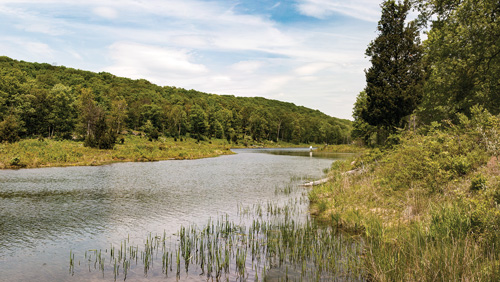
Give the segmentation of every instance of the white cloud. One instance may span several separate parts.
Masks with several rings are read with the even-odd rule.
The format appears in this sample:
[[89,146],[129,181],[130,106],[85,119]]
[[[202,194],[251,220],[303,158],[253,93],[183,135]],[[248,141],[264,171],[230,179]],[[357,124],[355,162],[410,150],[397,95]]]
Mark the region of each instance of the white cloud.
[[270,8],[270,10],[274,9],[280,6],[281,4],[281,2],[278,2]]
[[377,22],[380,17],[380,2],[372,0],[352,0],[348,1],[342,0],[298,0],[297,8],[302,14],[313,17],[323,19],[335,13],[343,14],[355,18],[367,21]]
[[259,61],[241,61],[237,63],[232,65],[231,68],[236,71],[238,72],[249,73],[253,73],[255,72],[263,66],[263,62]]
[[317,73],[331,66],[329,63],[319,62],[315,62],[317,63],[312,63],[304,65],[295,69],[295,73],[297,73],[299,75],[305,76],[309,76]]
[[183,33],[178,35],[174,34],[173,34],[169,36],[171,42],[177,45],[186,47],[191,48],[203,48],[211,45],[211,38],[205,35],[199,34],[189,34]]
[[[48,44],[34,40],[27,39],[18,37],[4,37],[0,39],[0,50],[2,50],[2,55],[12,56],[24,60],[35,60],[39,62],[50,62],[55,59],[56,55],[56,51],[49,46]],[[30,54],[27,59],[26,54]]]
[[150,78],[153,82],[164,85],[168,78],[183,76],[200,75],[206,74],[208,71],[204,65],[192,63],[192,55],[183,50],[179,50],[160,47],[127,42],[119,42],[112,44],[109,48],[109,55],[113,62],[112,66],[105,68],[106,71],[122,76],[133,78]]
[[267,94],[272,94],[284,86],[294,79],[294,77],[290,75],[276,75],[278,76],[273,76],[268,78],[263,81],[261,87],[263,91],[268,92]]
[[107,19],[116,19],[118,16],[118,12],[114,9],[109,7],[105,7],[101,6],[102,7],[96,7],[92,10],[94,14]]
[[228,76],[220,75],[216,75],[218,76],[214,76],[210,77],[210,80],[215,83],[221,83],[225,84],[231,82],[231,78]]
[[44,43],[38,42],[25,42],[24,44],[26,51],[30,53],[35,54],[41,57],[52,58],[54,54],[54,50],[48,45]]
[[57,36],[67,34],[67,31],[63,24],[62,25],[63,21],[56,19],[48,19],[35,12],[29,12],[23,9],[17,8],[12,8],[5,6],[0,6],[0,13],[1,17],[5,20],[9,18],[14,19],[10,22],[15,26],[15,28],[29,32],[46,34],[52,36]]
[[[319,25],[305,25],[274,21],[267,6],[261,14],[242,14],[233,9],[234,1],[216,0],[96,0],[78,1],[56,0],[0,0],[0,17],[8,16],[10,24],[0,34],[0,47],[9,46],[7,54],[15,54],[17,59],[56,62],[62,65],[98,71],[105,71],[132,78],[144,78],[161,85],[169,85],[213,93],[278,98],[340,116],[345,118],[350,116],[352,104],[346,106],[345,101],[354,101],[356,95],[364,86],[363,70],[368,62],[363,56],[366,46],[375,34],[378,6],[373,0],[330,1],[324,0],[297,0],[297,10],[306,15],[326,19]],[[351,21],[348,27],[337,21],[331,23],[328,19],[334,12],[370,21]],[[12,31],[15,37],[24,38],[23,44],[14,45],[3,32]],[[270,9],[279,9],[287,3],[282,1]],[[112,21],[95,20],[98,16]]]

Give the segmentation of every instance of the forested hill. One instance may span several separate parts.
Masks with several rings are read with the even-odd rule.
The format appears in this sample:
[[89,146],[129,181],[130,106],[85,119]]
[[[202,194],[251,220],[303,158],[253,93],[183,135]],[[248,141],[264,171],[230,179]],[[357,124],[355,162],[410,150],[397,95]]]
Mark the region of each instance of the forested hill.
[[37,137],[49,137],[68,138],[76,136],[89,139],[88,145],[102,147],[97,139],[110,139],[113,144],[119,133],[125,130],[141,130],[153,137],[160,135],[180,137],[189,136],[200,139],[215,138],[223,138],[234,142],[246,138],[257,140],[278,140],[297,143],[342,143],[349,139],[351,122],[329,116],[318,111],[288,103],[262,98],[237,97],[229,95],[217,95],[167,86],[161,87],[144,80],[134,80],[116,76],[104,72],[98,73],[42,63],[32,63],[14,60],[7,57],[0,57],[0,141],[15,141],[20,138]]

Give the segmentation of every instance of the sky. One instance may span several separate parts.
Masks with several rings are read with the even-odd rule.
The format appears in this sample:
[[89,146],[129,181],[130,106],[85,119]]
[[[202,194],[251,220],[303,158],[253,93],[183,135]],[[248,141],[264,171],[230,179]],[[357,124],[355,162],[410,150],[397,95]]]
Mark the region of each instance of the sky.
[[366,86],[364,72],[370,65],[369,59],[364,55],[367,45],[377,36],[376,29],[381,12],[379,0],[146,0],[0,0],[0,54],[14,59],[32,62],[47,63],[97,72],[103,71],[134,79],[146,79],[158,85],[180,87],[209,93],[251,97],[257,96],[289,102],[321,111],[331,116],[352,120],[352,108],[358,94]]

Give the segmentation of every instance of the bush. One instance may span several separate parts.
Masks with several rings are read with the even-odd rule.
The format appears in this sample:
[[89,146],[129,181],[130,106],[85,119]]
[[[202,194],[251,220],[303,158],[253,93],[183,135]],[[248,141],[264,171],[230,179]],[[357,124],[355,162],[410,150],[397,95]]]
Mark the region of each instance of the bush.
[[452,159],[452,167],[453,171],[457,173],[459,175],[465,175],[470,172],[472,166],[467,157],[463,156],[464,155],[460,155],[455,157]]
[[10,166],[19,166],[20,164],[20,158],[18,157],[14,157],[10,162]]
[[487,180],[485,176],[480,173],[478,173],[473,177],[471,181],[470,190],[473,191],[483,190],[486,188],[487,184]]

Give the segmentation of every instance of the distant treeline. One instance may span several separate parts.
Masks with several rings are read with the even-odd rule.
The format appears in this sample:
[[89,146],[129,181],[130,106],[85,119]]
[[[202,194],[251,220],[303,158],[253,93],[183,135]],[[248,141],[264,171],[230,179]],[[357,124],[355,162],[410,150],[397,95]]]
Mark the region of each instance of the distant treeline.
[[337,144],[347,142],[350,137],[351,122],[329,116],[318,111],[289,103],[261,98],[236,97],[231,95],[215,95],[170,86],[161,87],[142,79],[136,80],[116,76],[105,72],[97,73],[43,63],[32,63],[14,60],[7,57],[0,57],[0,141],[13,142],[21,138],[39,137],[74,138],[85,139],[85,144],[94,147],[111,148],[121,132],[128,130],[144,131],[152,140],[162,135],[180,138],[187,136],[199,139],[220,138],[234,143],[245,139],[279,141],[298,143],[320,143]]

